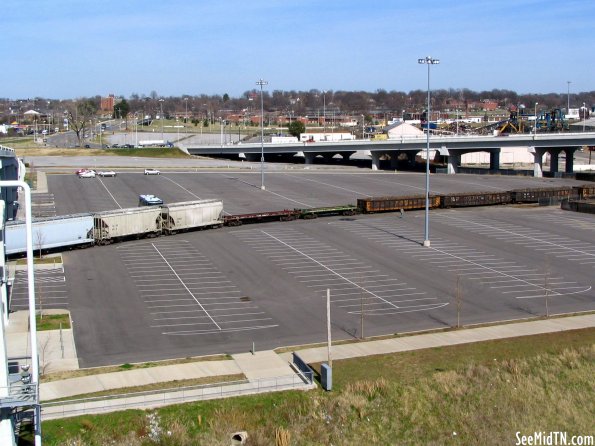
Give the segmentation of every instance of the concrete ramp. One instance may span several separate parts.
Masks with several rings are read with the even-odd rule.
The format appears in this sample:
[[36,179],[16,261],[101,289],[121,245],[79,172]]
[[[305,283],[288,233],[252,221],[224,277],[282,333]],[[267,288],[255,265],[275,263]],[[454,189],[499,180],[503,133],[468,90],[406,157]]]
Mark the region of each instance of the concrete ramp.
[[273,351],[261,351],[263,352],[237,354],[232,356],[240,370],[243,372],[247,379],[251,381],[266,378],[271,378],[295,375],[295,371],[290,367],[289,363],[278,355]]

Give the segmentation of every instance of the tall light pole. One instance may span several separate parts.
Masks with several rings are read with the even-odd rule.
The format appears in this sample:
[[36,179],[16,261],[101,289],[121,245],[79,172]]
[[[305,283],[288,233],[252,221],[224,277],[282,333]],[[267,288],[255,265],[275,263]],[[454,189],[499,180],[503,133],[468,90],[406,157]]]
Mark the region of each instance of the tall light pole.
[[188,121],[188,97],[186,97],[184,98],[185,104],[185,125]]
[[567,81],[567,102],[567,114],[569,114],[570,104],[570,83],[571,85],[572,81]]
[[220,146],[223,147],[223,130],[224,126],[223,119],[224,118],[220,117]]
[[587,103],[583,102],[583,106],[582,108],[583,114],[582,119],[583,117],[583,134],[585,131],[586,113],[586,104]]
[[263,86],[268,84],[268,82],[262,79],[261,79],[255,83],[260,86],[261,110],[261,169],[261,190],[265,190],[264,179],[264,122],[263,99]]
[[534,130],[534,134],[536,134],[537,130],[537,107],[539,103],[537,102],[535,102],[535,112],[534,117],[535,115]]
[[326,92],[327,91],[323,90],[323,130],[325,134],[326,132]]
[[439,64],[440,61],[429,56],[418,59],[418,64],[427,64],[427,102],[426,129],[427,133],[426,144],[426,176],[425,209],[424,237],[423,246],[426,247],[430,247],[429,232],[429,175],[430,171],[429,158],[430,136],[430,122],[431,112],[430,105],[431,107],[430,98],[430,66],[434,64]]
[[163,105],[164,99],[159,99],[160,105],[160,111],[161,129],[161,137],[163,142],[165,141],[164,138],[164,132],[163,113]]
[[362,140],[365,139],[365,115],[362,114]]

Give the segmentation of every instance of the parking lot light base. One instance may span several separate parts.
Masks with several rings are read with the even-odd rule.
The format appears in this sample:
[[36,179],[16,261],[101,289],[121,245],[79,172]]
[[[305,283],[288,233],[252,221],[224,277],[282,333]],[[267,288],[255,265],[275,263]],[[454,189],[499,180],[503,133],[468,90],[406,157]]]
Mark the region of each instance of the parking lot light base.
[[430,240],[424,240],[423,242],[423,246],[426,247],[430,247]]
[[261,188],[261,190],[264,190],[262,191],[266,190],[264,185],[262,185]]

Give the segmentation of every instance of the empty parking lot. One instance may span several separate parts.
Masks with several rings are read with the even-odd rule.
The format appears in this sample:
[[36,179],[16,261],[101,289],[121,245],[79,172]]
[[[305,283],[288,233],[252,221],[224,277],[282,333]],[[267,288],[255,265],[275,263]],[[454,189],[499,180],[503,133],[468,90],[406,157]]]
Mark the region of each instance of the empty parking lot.
[[[65,252],[63,269],[38,274],[45,307],[66,307],[72,311],[76,345],[81,367],[220,353],[226,353],[325,341],[326,293],[330,290],[334,339],[350,339],[432,328],[447,328],[457,323],[470,324],[595,309],[592,278],[595,268],[594,217],[589,215],[568,213],[552,207],[502,206],[456,210],[432,210],[430,221],[431,248],[422,247],[424,213],[365,215],[215,229]],[[137,206],[140,193],[153,193],[168,202],[220,197],[228,214],[354,203],[358,197],[419,194],[424,190],[424,174],[348,171],[286,171],[268,172],[265,177],[266,191],[261,191],[259,172],[239,171],[164,172],[159,176],[146,176],[139,172],[124,172],[113,178],[78,179],[75,175],[48,175],[49,193],[41,198],[43,207],[53,207],[58,215]],[[431,189],[436,192],[488,191],[581,184],[575,181],[520,177],[432,175]],[[18,276],[13,304],[24,304],[24,277]]]

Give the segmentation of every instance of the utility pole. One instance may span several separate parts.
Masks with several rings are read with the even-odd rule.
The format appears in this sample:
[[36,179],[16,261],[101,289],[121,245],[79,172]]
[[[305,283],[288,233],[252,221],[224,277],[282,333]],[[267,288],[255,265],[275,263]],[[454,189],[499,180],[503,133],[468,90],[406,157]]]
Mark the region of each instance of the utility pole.
[[332,365],[331,342],[331,326],[330,303],[330,289],[327,288],[327,299],[326,303],[327,317],[327,344],[328,366],[332,369]]

